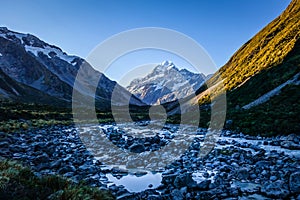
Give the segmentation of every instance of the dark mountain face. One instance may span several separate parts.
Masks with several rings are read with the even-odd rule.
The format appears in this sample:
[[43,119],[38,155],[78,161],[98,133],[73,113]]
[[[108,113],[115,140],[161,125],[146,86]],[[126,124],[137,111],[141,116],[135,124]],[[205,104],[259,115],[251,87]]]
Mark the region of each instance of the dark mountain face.
[[[60,101],[63,101],[70,106],[71,104],[73,89],[83,95],[89,95],[99,101],[100,101],[99,106],[110,103],[111,94],[116,86],[118,89],[120,99],[130,96],[132,95],[123,88],[114,82],[110,80],[104,75],[94,69],[82,59],[76,56],[71,56],[66,54],[59,48],[48,44],[42,41],[33,35],[18,33],[11,31],[6,28],[0,28],[0,68],[4,74],[8,76],[14,81],[39,91],[47,96],[50,96]],[[87,89],[81,91],[80,88],[73,88],[77,73],[80,67],[85,67],[84,72],[82,75],[82,84],[89,86],[86,88],[97,88],[96,96]],[[133,96],[131,97],[131,103],[140,105],[144,104],[140,100]],[[28,93],[29,94],[22,94],[23,98],[29,97],[32,94]],[[41,103],[38,98],[34,102]],[[102,77],[98,83],[98,77]]]
[[4,73],[5,73],[18,82],[22,83],[44,92],[52,96],[66,100],[70,99],[70,96],[72,91],[70,87],[65,83],[61,81],[59,77],[52,73],[43,65],[39,62],[31,55],[24,49],[24,47],[11,41],[4,38],[0,37],[1,51],[2,56],[0,58],[0,66]]
[[8,76],[0,69],[0,76],[1,80],[0,85],[0,99],[8,99],[13,100],[18,102],[29,103],[36,102],[37,99],[39,104],[43,104],[56,105],[62,107],[66,106],[66,102],[57,98],[53,97],[42,92],[36,89],[18,82],[14,80]]

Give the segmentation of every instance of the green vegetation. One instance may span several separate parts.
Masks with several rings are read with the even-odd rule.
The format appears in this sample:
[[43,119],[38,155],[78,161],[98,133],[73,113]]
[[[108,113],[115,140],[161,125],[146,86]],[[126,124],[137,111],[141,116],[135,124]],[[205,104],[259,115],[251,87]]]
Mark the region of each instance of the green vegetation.
[[100,200],[109,200],[116,199],[107,191],[102,191],[96,188],[90,187],[84,183],[76,184],[71,181],[66,179],[59,176],[50,175],[46,176],[39,177],[35,176],[31,170],[14,161],[10,161],[1,159],[0,162],[0,195],[1,199],[32,200],[44,199],[59,200],[71,199],[76,200],[87,200],[91,199]]
[[[30,104],[11,101],[5,100],[0,100],[0,131],[7,132],[11,132],[21,130],[26,130],[32,128],[40,128],[45,126],[58,125],[70,125],[74,124],[73,117],[72,109],[70,108],[56,107],[47,105],[37,104]],[[76,123],[94,124],[99,123],[111,123],[115,121],[114,118],[117,116],[113,116],[111,111],[96,110],[97,119],[92,119],[88,114],[92,111],[88,111],[83,107],[79,114],[81,118],[80,121],[76,121]],[[134,121],[145,120],[149,119],[148,111],[150,107],[130,107],[130,115]],[[125,107],[119,107],[119,113],[124,113],[128,112]],[[128,120],[126,116],[122,116],[121,120],[125,121]]]
[[289,85],[282,89],[280,93],[271,98],[268,102],[262,104],[254,107],[248,110],[240,109],[236,109],[237,107],[241,107],[253,101],[288,80],[292,79],[294,75],[300,72],[300,39],[295,45],[294,49],[289,53],[281,64],[266,70],[264,70],[236,89],[228,92],[227,96],[228,106],[228,118],[234,120],[233,129],[242,131],[247,134],[259,134],[269,136],[279,134],[285,134],[296,133],[300,131],[300,120],[299,116],[300,112],[300,95],[299,91],[300,87],[299,85]]
[[255,135],[259,134],[265,136],[270,136],[274,135],[283,134],[299,133],[300,129],[300,120],[299,116],[300,110],[300,92],[299,94],[300,86],[298,85],[289,85],[284,88],[279,95],[273,97],[266,103],[257,106],[250,109],[246,111],[242,110],[234,110],[230,113],[228,117],[233,120],[233,124],[231,128],[235,130],[239,130],[246,134]]
[[68,125],[72,124],[72,114],[70,108],[60,108],[62,107],[57,108],[45,105],[33,104],[29,104],[9,101],[5,100],[0,100],[0,131],[9,132],[20,130],[26,130],[30,128],[40,127],[58,124]]

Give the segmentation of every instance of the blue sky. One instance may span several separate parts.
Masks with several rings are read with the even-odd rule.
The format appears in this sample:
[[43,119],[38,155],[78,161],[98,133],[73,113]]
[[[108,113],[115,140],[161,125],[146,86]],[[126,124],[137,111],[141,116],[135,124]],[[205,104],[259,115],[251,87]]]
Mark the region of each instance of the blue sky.
[[[239,47],[250,39],[256,33],[280,14],[287,6],[291,0],[210,0],[202,1],[151,0],[118,0],[88,0],[84,1],[58,0],[45,1],[41,0],[33,0],[29,1],[19,0],[11,0],[9,1],[1,1],[0,26],[5,26],[12,30],[28,33],[32,33],[48,43],[57,45],[69,54],[74,54],[85,58],[93,48],[101,42],[113,35],[129,29],[145,27],[161,27],[176,30],[192,38],[202,45],[214,61],[218,68],[227,62],[230,57]],[[160,56],[148,55],[146,52],[144,56],[132,57],[124,60],[122,67],[123,70],[114,69],[105,73],[111,78],[117,80],[127,71],[131,69],[132,65],[140,65],[149,62],[155,63],[168,59],[175,59],[175,63],[181,67],[187,63],[165,55]],[[203,73],[210,73],[216,70],[212,69]]]

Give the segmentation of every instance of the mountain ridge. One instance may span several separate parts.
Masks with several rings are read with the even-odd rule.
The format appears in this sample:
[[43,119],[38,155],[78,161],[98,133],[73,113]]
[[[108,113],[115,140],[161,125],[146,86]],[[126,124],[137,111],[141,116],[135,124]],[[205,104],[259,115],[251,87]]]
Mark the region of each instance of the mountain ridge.
[[[119,92],[120,98],[127,96],[126,98],[130,98],[132,104],[140,105],[144,105],[144,103],[113,81],[109,79],[103,74],[97,71],[80,57],[74,56],[70,56],[64,52],[58,47],[49,44],[30,34],[25,34],[12,31],[5,27],[0,27],[0,47],[1,45],[0,67],[4,73],[17,82],[45,93],[46,96],[51,96],[58,100],[53,102],[63,102],[66,106],[70,107],[71,105],[73,89],[78,92],[91,97],[95,96],[97,105],[100,106],[116,102],[111,102],[111,94],[114,88]],[[80,88],[73,88],[77,73],[80,67],[85,67],[81,83],[79,84],[87,86],[85,89],[80,91]],[[96,88],[96,94],[92,94],[91,88]],[[39,102],[37,98],[34,103],[48,103],[48,101]],[[24,98],[27,98],[24,93]],[[98,82],[99,77],[100,77],[100,81]]]

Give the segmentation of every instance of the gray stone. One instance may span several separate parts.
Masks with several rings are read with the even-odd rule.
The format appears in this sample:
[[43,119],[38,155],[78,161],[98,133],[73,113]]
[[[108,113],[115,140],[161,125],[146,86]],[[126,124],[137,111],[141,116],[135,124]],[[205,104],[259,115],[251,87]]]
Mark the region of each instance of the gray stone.
[[55,160],[57,161],[52,161],[50,164],[50,168],[52,169],[56,169],[60,167],[61,165],[61,160]]
[[195,185],[196,183],[193,179],[191,173],[183,173],[185,174],[181,174],[176,177],[174,181],[174,186],[177,188],[181,188],[187,186],[187,187],[191,187]]
[[271,176],[270,179],[272,181],[276,181],[277,179],[277,177],[275,176]]
[[98,172],[96,171],[98,171],[96,167],[91,165],[85,164],[81,166],[77,169],[87,174],[94,174]]
[[242,169],[238,169],[236,172],[236,177],[241,180],[244,180],[248,179],[249,175],[249,170],[246,168],[240,168]]
[[176,189],[174,189],[171,193],[172,199],[175,200],[183,200],[184,198],[184,196],[180,190]]
[[261,192],[267,196],[267,197],[274,198],[285,198],[289,195],[289,191],[286,187],[285,189],[285,183],[282,181],[279,180],[275,182],[268,182],[264,184],[261,190]]
[[50,167],[48,163],[42,163],[40,164],[36,167],[37,172],[38,171],[41,171],[47,169],[51,168]]
[[68,172],[75,172],[76,170],[74,166],[73,165],[69,165],[69,166],[62,167],[58,172],[60,174],[64,174]]
[[49,157],[45,152],[44,154],[37,156],[34,161],[36,164],[42,163],[46,163],[49,162]]
[[208,190],[211,183],[211,180],[205,180],[201,182],[196,185],[195,188],[201,190]]
[[300,145],[296,144],[292,141],[283,141],[280,143],[281,147],[292,150],[300,150]]
[[134,153],[141,153],[145,151],[145,148],[143,144],[132,144],[129,148],[130,151]]
[[289,179],[289,183],[290,191],[293,193],[300,193],[300,172],[296,172],[292,174],[291,174]]

